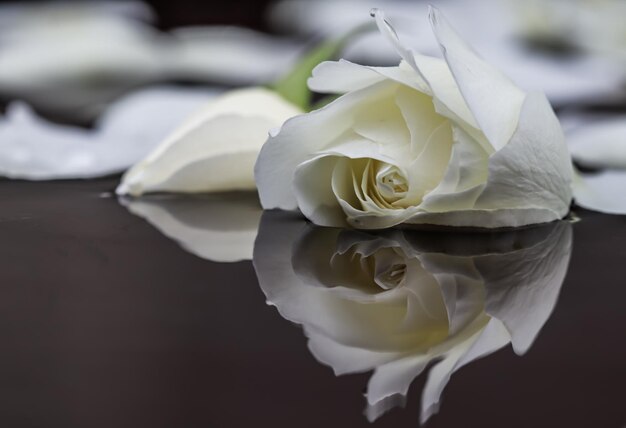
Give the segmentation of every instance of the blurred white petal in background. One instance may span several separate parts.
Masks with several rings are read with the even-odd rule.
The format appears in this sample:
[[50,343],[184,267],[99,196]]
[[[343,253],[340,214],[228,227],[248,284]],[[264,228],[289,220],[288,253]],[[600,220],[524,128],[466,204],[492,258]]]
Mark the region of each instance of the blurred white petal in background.
[[5,117],[0,116],[0,175],[10,178],[40,180],[71,178],[89,178],[122,172],[145,156],[187,117],[214,97],[215,92],[206,90],[167,88],[149,89],[131,94],[113,105],[100,120],[95,130],[90,130],[72,126],[53,124],[37,116],[25,103],[12,103]]
[[11,23],[0,27],[0,88],[13,91],[52,84],[63,84],[71,81],[77,84],[87,85],[103,79],[152,79],[158,77],[161,68],[157,40],[160,34],[146,23],[120,14],[93,7],[50,6],[37,8],[27,8]]
[[593,121],[585,121],[569,131],[567,140],[572,157],[579,165],[590,168],[621,168],[626,169],[626,116],[621,116],[614,118],[610,118]]
[[580,174],[574,180],[573,186],[574,192],[574,196],[576,204],[584,208],[608,214],[626,215],[626,170],[610,170],[594,174]]
[[176,29],[171,32],[174,39],[174,47],[169,54],[169,59],[165,62],[166,74],[184,79],[205,81],[211,79],[216,82],[256,84],[274,81],[293,66],[303,49],[301,44],[281,37],[273,36],[245,28],[218,26],[205,26],[203,27],[187,27]]
[[600,119],[583,115],[566,115],[564,118],[567,140],[573,160],[582,167],[600,170],[596,172],[578,172],[573,183],[575,201],[577,205],[592,210],[610,214],[626,214],[626,115]]
[[34,5],[16,3],[0,8],[0,93],[9,98],[20,98],[49,107],[70,105],[78,108],[88,104],[91,99],[108,101],[122,92],[140,84],[186,80],[234,85],[267,83],[281,76],[299,56],[304,45],[283,37],[272,36],[244,28],[216,26],[178,28],[168,32],[161,32],[151,25],[154,15],[149,6],[139,2],[122,3],[75,2]]

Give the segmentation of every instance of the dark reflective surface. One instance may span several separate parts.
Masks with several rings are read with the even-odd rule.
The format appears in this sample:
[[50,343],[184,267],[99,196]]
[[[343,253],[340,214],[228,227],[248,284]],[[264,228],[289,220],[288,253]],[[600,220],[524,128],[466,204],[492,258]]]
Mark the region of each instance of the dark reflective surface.
[[[369,372],[336,377],[330,368],[319,363],[310,352],[302,328],[286,321],[273,307],[266,305],[251,262],[217,264],[193,255],[114,199],[100,194],[114,189],[116,179],[89,182],[28,183],[0,181],[0,344],[0,422],[1,426],[118,427],[130,426],[243,427],[262,425],[281,427],[358,426],[418,427],[426,376],[418,376],[409,389],[405,409],[393,409],[370,425],[363,413]],[[582,221],[572,226],[573,244],[569,268],[554,310],[524,356],[517,356],[509,345],[482,359],[475,360],[454,373],[445,387],[440,411],[425,424],[430,427],[470,426],[493,427],[623,427],[626,422],[624,385],[626,380],[625,302],[626,218],[579,212]],[[300,268],[300,275],[318,272],[306,264]],[[442,248],[417,248],[422,252],[442,252]],[[276,243],[287,236],[275,231]]]

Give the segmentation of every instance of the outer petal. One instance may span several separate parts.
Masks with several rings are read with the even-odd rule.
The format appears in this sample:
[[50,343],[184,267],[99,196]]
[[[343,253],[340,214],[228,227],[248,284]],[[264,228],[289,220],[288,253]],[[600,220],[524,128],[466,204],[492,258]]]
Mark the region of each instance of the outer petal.
[[509,144],[489,159],[489,177],[486,189],[477,202],[477,208],[542,208],[552,212],[552,216],[546,216],[546,222],[562,217],[568,212],[571,199],[570,185],[572,178],[572,166],[559,122],[544,95],[533,93],[526,98],[520,116],[519,125]]
[[398,66],[392,67],[375,67],[356,64],[342,59],[338,61],[327,61],[320,64],[313,70],[312,76],[308,81],[308,85],[311,90],[322,93],[345,93],[361,89],[383,81],[388,79],[407,86],[421,92],[430,93],[429,89],[425,82],[417,75],[410,65],[403,61]]
[[496,150],[503,148],[508,142],[516,128],[519,115],[525,96],[510,80],[480,58],[463,40],[453,29],[438,9],[431,8],[430,14],[431,24],[436,37],[440,45],[445,58],[464,98],[483,132]]
[[344,93],[365,88],[379,82],[386,80],[384,76],[376,72],[373,67],[368,67],[342,60],[336,62],[332,61],[323,62],[314,68],[312,73],[312,77],[308,79],[308,85],[311,90],[321,93]]
[[339,137],[349,129],[359,112],[360,107],[371,103],[378,98],[391,93],[396,87],[396,83],[382,82],[363,89],[351,92],[343,96],[321,109],[310,113],[292,118],[285,123],[277,134],[271,136],[260,152],[255,168],[255,177],[262,205],[266,209],[280,208],[286,210],[296,210],[297,202],[293,190],[292,183],[295,171],[298,165],[315,155],[319,151]]
[[127,172],[117,190],[117,194],[129,194],[137,196],[147,192],[167,191],[172,192],[200,192],[238,190],[250,190],[255,188],[253,173],[254,163],[270,129],[279,125],[286,119],[299,113],[298,109],[271,92],[263,89],[249,89],[230,93],[217,100],[190,119],[161,144],[154,152]]
[[[564,217],[569,210],[572,192],[570,186],[572,178],[572,166],[559,123],[544,95],[528,94],[521,113],[518,127],[509,143],[489,158],[488,177],[485,185],[480,184],[480,174],[470,174],[480,163],[481,156],[466,153],[460,158],[453,153],[450,167],[459,166],[461,174],[465,175],[467,184],[474,182],[475,186],[455,188],[449,184],[456,183],[456,171],[448,171],[440,187],[427,197],[423,208],[435,212],[421,212],[408,219],[406,223],[492,228],[521,226],[552,221]],[[458,146],[458,154],[462,153],[463,146]],[[454,189],[449,194],[446,189]]]
[[176,199],[171,197],[165,198],[143,198],[139,200],[121,200],[133,214],[144,218],[165,235],[175,240],[186,250],[204,259],[217,262],[233,262],[252,259],[253,248],[262,212],[256,194],[241,193],[232,195],[220,195],[219,199],[209,197]]

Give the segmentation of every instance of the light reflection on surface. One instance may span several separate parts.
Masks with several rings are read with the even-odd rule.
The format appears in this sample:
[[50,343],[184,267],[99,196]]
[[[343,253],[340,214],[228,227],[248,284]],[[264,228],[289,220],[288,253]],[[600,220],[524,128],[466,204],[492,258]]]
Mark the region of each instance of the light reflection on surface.
[[186,250],[204,259],[217,262],[233,262],[251,259],[254,242],[262,212],[256,192],[241,192],[235,193],[208,195],[161,195],[147,196],[140,199],[124,198],[119,200],[130,212],[146,220],[168,237],[175,240]]
[[457,233],[393,230],[377,233],[315,227],[289,215],[269,212],[263,216],[255,248],[254,262],[260,284],[269,304],[274,305],[285,319],[302,325],[312,354],[320,362],[331,367],[337,375],[374,370],[367,387],[367,417],[371,422],[396,405],[401,405],[413,380],[423,372],[428,372],[422,398],[420,421],[424,422],[438,410],[442,393],[452,374],[465,365],[511,344],[518,356],[526,353],[554,309],[567,269],[572,247],[571,223],[562,221],[534,228],[492,233]]

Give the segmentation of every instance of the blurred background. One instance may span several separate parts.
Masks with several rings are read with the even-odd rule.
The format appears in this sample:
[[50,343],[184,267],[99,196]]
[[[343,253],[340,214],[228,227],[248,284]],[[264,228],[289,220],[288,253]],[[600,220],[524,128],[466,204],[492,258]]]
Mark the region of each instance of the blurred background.
[[[291,70],[305,54],[322,41],[337,39],[363,23],[372,22],[368,11],[373,7],[384,8],[406,45],[423,54],[442,56],[429,28],[427,16],[428,2],[437,5],[473,48],[525,90],[545,92],[559,114],[566,131],[624,111],[626,104],[626,28],[621,21],[626,11],[626,2],[619,0],[430,0],[247,0],[223,2],[192,0],[171,2],[155,1],[62,1],[32,2],[0,1],[0,131],[0,176],[30,179],[87,178],[122,171],[139,160],[199,106],[227,88],[272,84]],[[399,60],[395,52],[375,30],[352,37],[337,56],[366,65],[396,65]],[[107,164],[100,168],[76,167],[94,163],[94,158]],[[61,162],[70,155],[76,162]]]

